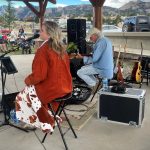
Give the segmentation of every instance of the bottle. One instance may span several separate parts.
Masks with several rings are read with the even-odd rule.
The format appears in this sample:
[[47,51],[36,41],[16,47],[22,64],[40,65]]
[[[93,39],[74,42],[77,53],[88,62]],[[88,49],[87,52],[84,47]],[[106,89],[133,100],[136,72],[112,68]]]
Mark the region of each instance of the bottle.
[[108,79],[107,78],[103,78],[102,82],[103,86],[102,86],[104,91],[108,91]]
[[14,110],[11,110],[10,113],[10,119],[11,123],[14,123]]
[[19,122],[19,121],[16,116],[16,113],[14,109],[13,108],[10,112],[10,117],[11,123],[18,124]]

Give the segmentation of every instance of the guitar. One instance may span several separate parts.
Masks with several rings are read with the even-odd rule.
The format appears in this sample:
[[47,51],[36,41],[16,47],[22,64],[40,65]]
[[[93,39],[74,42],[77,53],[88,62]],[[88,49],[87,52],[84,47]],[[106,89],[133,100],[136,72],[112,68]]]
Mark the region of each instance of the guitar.
[[[117,67],[118,67],[117,77],[117,81],[122,82],[120,83],[124,83],[123,75],[122,72],[122,68],[121,63],[118,58],[118,63]],[[121,50],[121,45],[120,48]],[[120,58],[120,53],[119,56]]]
[[119,49],[118,56],[116,62],[116,66],[114,70],[114,73],[116,73],[116,77],[117,81],[122,82],[123,84],[124,81],[121,68],[121,63],[119,61],[120,54],[121,46],[120,44]]
[[135,63],[132,71],[131,78],[132,80],[138,83],[141,83],[142,79],[141,70],[142,68],[141,63],[143,52],[143,46],[141,41],[141,54],[140,59],[136,62]]
[[122,83],[124,82],[124,81],[123,77],[120,63],[119,61],[118,66],[117,78],[117,82],[118,81]]
[[121,62],[120,63],[122,69],[121,69],[123,73],[123,66],[125,65],[123,65],[125,57],[126,51],[127,53],[126,47],[127,49],[127,40],[124,46],[124,50]]

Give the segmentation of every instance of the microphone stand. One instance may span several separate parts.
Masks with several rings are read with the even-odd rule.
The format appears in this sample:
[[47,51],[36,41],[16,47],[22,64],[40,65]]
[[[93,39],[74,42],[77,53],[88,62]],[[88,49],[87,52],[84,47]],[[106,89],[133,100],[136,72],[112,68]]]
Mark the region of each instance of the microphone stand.
[[7,51],[7,52],[1,55],[0,56],[1,65],[0,63],[1,72],[1,76],[2,88],[2,96],[1,105],[3,110],[1,112],[3,111],[4,115],[4,121],[0,126],[3,126],[8,125],[14,127],[23,131],[27,132],[29,131],[25,129],[11,123],[10,123],[9,119],[10,121],[10,107],[9,110],[7,105],[9,104],[7,104],[8,102],[6,103],[5,87],[6,80],[6,76],[7,72],[3,66],[2,63],[2,61],[1,61],[4,56],[9,53],[15,50],[10,50],[12,51]]

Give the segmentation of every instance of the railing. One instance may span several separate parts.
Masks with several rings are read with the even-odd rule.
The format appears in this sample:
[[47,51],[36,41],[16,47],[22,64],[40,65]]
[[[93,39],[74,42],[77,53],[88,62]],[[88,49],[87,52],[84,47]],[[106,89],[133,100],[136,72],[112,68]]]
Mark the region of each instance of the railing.
[[141,53],[141,41],[143,45],[143,55],[147,55],[150,56],[150,32],[114,32],[108,33],[109,32],[103,34],[110,39],[111,39],[112,43],[114,47],[114,51],[118,51],[120,44],[122,47],[121,51],[123,51],[123,47],[124,47],[126,43],[127,46],[126,47],[127,53],[135,54],[140,55]]

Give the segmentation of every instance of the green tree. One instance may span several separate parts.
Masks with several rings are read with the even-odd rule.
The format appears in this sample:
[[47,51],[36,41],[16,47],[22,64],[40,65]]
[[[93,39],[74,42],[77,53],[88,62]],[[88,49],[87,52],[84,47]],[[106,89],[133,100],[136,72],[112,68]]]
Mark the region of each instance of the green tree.
[[119,24],[122,20],[120,15],[117,15],[115,19],[114,20],[114,24],[117,25],[118,25],[118,22]]
[[39,23],[39,17],[37,16],[35,16],[35,23]]
[[122,19],[120,15],[117,15],[116,20],[117,24],[123,21],[122,20]]
[[114,23],[112,19],[110,17],[106,17],[105,19],[104,17],[104,24],[109,24],[110,25]]
[[83,16],[87,18],[87,21],[92,21],[91,18],[92,18],[92,14],[88,13],[89,14],[86,14]]
[[11,1],[7,0],[8,5],[6,6],[5,11],[3,15],[3,19],[4,27],[9,27],[7,28],[11,29],[11,26],[14,22],[16,20],[15,16],[14,12],[15,14],[15,10],[12,5],[13,5]]

